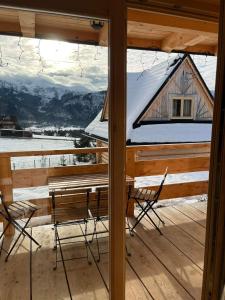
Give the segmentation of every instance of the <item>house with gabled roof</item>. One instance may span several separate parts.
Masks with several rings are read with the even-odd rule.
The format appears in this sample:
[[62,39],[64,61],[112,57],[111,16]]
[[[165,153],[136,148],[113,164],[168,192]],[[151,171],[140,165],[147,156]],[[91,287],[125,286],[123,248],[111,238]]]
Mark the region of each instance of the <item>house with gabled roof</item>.
[[[211,134],[213,111],[213,94],[207,86],[191,57],[183,54],[174,58],[156,65],[149,70],[146,70],[141,73],[128,73],[127,78],[127,144],[145,144],[186,143],[207,142],[211,140]],[[108,142],[108,97],[106,96],[103,109],[89,125],[85,130],[88,135],[103,143]]]

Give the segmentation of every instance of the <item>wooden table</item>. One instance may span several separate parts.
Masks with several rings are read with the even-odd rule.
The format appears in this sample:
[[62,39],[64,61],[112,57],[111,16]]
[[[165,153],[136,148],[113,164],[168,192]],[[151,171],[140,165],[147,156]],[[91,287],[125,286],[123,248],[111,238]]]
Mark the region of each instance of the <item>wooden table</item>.
[[[69,176],[55,177],[49,177],[48,180],[49,193],[55,191],[62,191],[66,189],[73,189],[77,188],[94,187],[106,185],[109,185],[109,175],[106,173],[95,173],[93,174],[82,174]],[[134,182],[134,178],[130,177],[131,176],[126,176],[126,184],[130,186],[133,186]]]
[[[93,174],[82,174],[69,176],[55,177],[49,177],[48,180],[49,193],[50,195],[54,192],[61,191],[69,189],[82,188],[92,188],[105,185],[109,185],[109,174],[105,173],[95,173]],[[134,178],[130,177],[131,176],[126,176],[126,185],[132,187],[134,184]],[[133,217],[134,206],[131,202],[131,204],[128,209],[128,214]]]

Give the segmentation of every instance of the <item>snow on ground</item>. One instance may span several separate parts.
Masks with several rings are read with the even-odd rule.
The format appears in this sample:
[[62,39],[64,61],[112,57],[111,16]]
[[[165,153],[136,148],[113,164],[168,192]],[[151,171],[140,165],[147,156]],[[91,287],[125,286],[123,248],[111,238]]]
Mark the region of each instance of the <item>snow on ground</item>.
[[[200,172],[192,172],[186,173],[168,174],[167,176],[164,184],[170,185],[169,184],[188,182],[199,181],[204,181],[208,180],[208,171],[204,171]],[[160,185],[163,175],[159,175],[157,176],[148,176],[136,177],[135,180],[135,187],[140,187],[155,186]]]
[[[55,140],[51,138],[47,139],[28,139],[18,138],[20,139],[12,138],[0,138],[0,152],[17,151],[25,151],[46,150],[51,150],[74,149],[74,142],[70,140],[63,140],[61,139]],[[56,166],[64,164],[74,164],[74,157],[71,153],[71,155],[58,155],[50,156],[18,157],[12,158],[11,161],[12,169],[16,169],[27,168]]]
[[33,139],[37,139],[52,140],[62,140],[73,141],[79,139],[79,138],[70,137],[58,136],[51,136],[41,135],[37,135],[33,134]]

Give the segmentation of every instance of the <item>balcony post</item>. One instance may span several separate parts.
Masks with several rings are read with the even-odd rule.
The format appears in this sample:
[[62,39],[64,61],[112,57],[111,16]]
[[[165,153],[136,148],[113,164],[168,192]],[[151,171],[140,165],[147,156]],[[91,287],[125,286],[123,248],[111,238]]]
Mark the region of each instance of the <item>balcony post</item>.
[[114,0],[110,2],[110,35],[109,44],[110,48],[109,55],[110,66],[109,83],[109,163],[110,185],[109,199],[110,221],[110,236],[109,283],[109,292],[111,300],[125,300],[125,213],[126,197],[125,193],[126,187],[125,175],[126,155],[126,42],[126,22],[126,11],[125,0]]
[[[11,164],[10,157],[0,157],[0,189],[4,197],[4,198],[8,205],[9,204],[13,202],[13,192],[12,177]],[[13,235],[15,231],[13,226],[9,226],[9,227],[6,232],[6,235]],[[5,228],[6,224],[7,224],[5,220],[3,222]]]
[[215,299],[221,300],[224,299],[225,279],[225,183],[225,103],[225,45],[224,41],[225,37],[225,0],[220,0],[219,36],[217,70],[214,109],[212,140],[210,168],[209,187],[207,216],[206,233],[205,254],[202,295],[202,300]]

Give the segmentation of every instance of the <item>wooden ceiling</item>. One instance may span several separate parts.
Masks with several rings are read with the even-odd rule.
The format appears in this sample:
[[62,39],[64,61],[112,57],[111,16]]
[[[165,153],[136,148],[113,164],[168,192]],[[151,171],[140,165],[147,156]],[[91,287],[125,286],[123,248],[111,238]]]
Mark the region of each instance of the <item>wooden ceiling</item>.
[[[218,26],[216,16],[208,18],[192,18],[185,16],[170,15],[153,11],[149,12],[130,8],[128,11],[128,39],[127,43],[128,47],[167,51],[165,52],[178,51],[186,51],[196,53],[202,53],[215,55],[217,52],[217,40]],[[98,30],[93,29],[91,25],[91,20],[82,18],[37,12],[31,12],[15,9],[0,8],[0,34],[9,35],[21,36],[33,38],[37,38],[58,39],[67,41],[106,46],[107,45],[108,27],[107,22],[104,22],[103,28]]]

